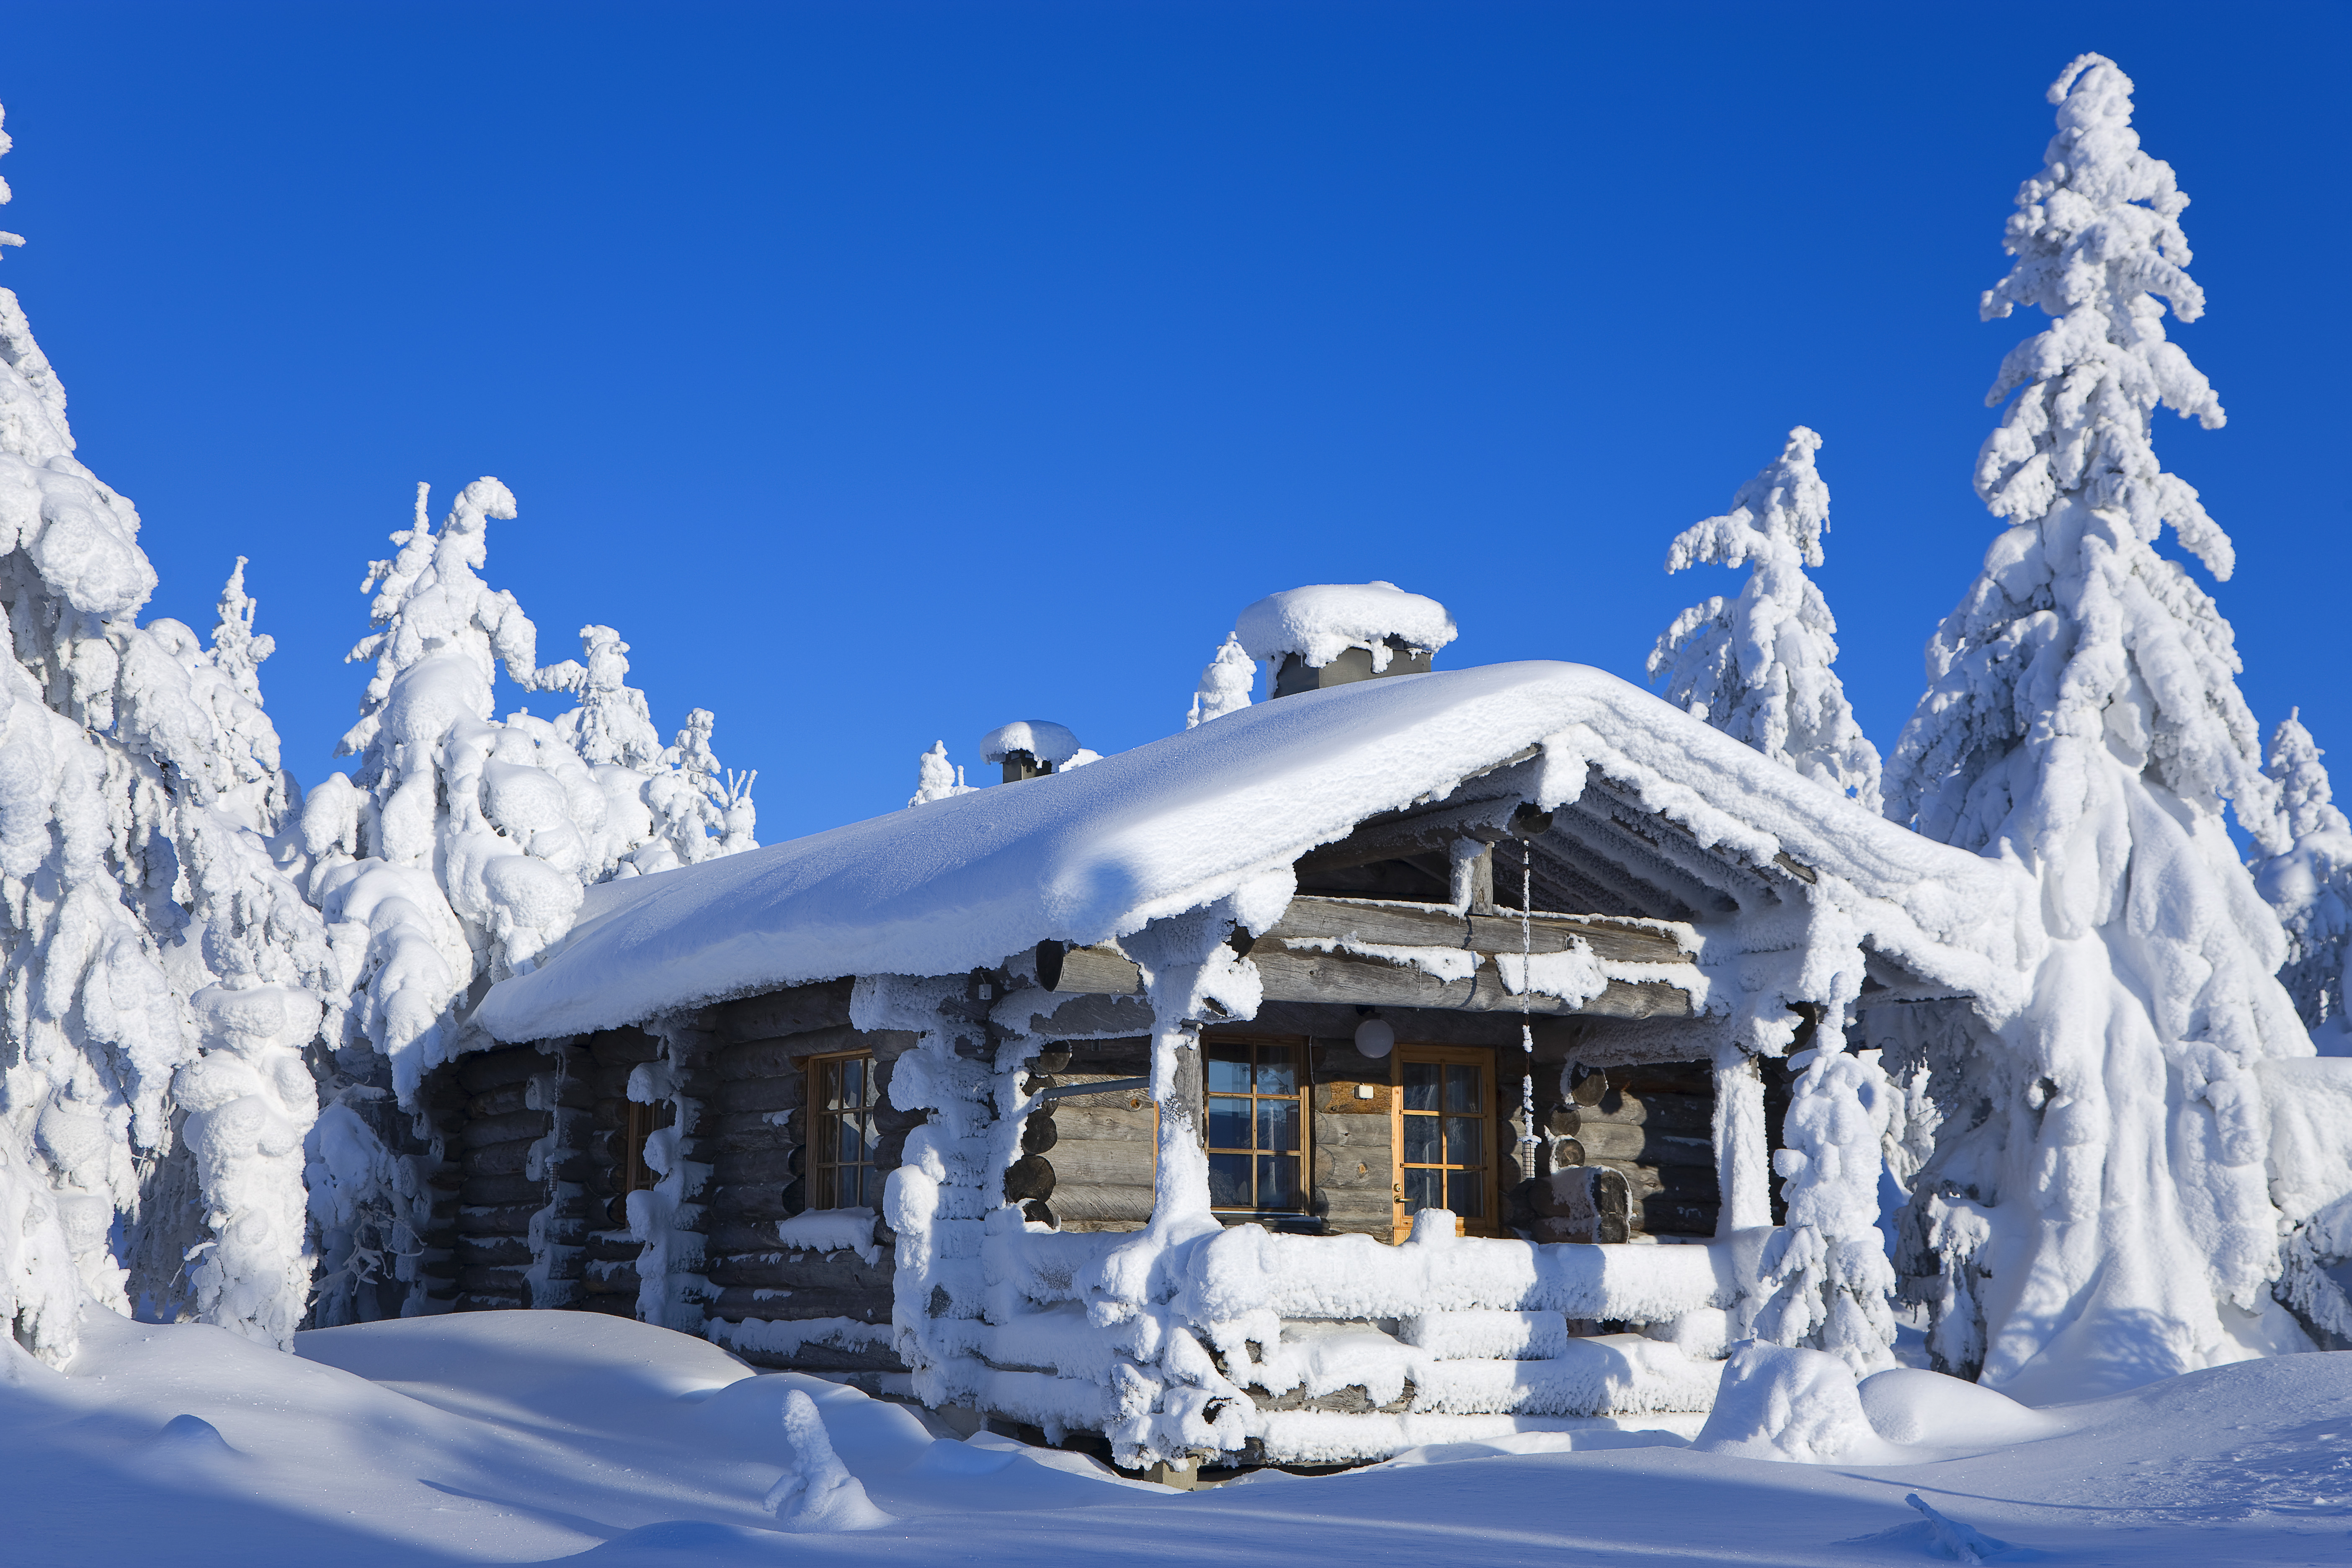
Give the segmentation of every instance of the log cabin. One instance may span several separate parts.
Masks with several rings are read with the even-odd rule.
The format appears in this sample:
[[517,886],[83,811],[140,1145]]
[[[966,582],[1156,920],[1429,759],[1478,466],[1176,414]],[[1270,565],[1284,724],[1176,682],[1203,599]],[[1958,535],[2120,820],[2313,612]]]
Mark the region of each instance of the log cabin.
[[[1525,1430],[1696,1426],[1729,1343],[1777,1323],[1822,1321],[1840,1283],[1793,1268],[1790,1232],[1839,1208],[1801,1195],[1842,1179],[1873,1195],[1906,1043],[1969,1030],[2006,1007],[2004,933],[2032,893],[2007,867],[1923,841],[1601,671],[1547,662],[1432,672],[1433,641],[1377,630],[1346,645],[1265,650],[1276,697],[1125,753],[1058,769],[1011,747],[1004,783],[744,854],[593,889],[569,939],[475,1009],[465,1051],[423,1088],[440,1161],[432,1275],[447,1306],[606,1311],[704,1334],[757,1366],[811,1372],[1181,1480],[1207,1466],[1358,1464],[1423,1444]],[[1845,1161],[1785,1153],[1790,1104],[1856,1099]]]

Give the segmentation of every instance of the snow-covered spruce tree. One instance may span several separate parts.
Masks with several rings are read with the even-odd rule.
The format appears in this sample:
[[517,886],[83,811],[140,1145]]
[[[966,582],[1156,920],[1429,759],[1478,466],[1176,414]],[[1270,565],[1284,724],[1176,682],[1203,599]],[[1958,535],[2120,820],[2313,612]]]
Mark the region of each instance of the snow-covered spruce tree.
[[2131,124],[2131,82],[2108,59],[2077,58],[2050,89],[2059,122],[2042,172],[2021,187],[2004,242],[2016,264],[1981,302],[1986,319],[2037,305],[2052,324],[2009,352],[1988,402],[2009,406],[1977,463],[1978,493],[2006,524],[1975,583],[1927,644],[1928,686],[1889,764],[1890,815],[1944,842],[2018,861],[2040,879],[2049,943],[2032,1009],[1990,1048],[1938,1063],[1929,1085],[1946,1118],[1906,1216],[1906,1273],[1970,1280],[1971,1322],[1938,1321],[1929,1343],[1954,1369],[2029,1396],[2126,1386],[2238,1354],[2231,1331],[2250,1332],[2279,1266],[2275,1213],[2265,1190],[2266,1126],[2253,1064],[2312,1049],[2275,975],[2286,951],[2279,925],[2236,856],[2224,809],[2275,852],[2274,789],[2261,769],[2258,730],[2236,686],[2231,632],[2210,597],[2155,548],[2163,525],[2219,579],[2231,570],[2231,547],[2189,486],[2158,465],[2150,423],[2159,403],[2214,429],[2224,418],[2215,393],[2161,327],[2167,305],[2184,321],[2201,315],[2171,168],[2144,153]]
[[1681,613],[1660,639],[1646,664],[1653,682],[1665,680],[1665,699],[1772,758],[1876,811],[1880,809],[1880,757],[1860,728],[1833,668],[1835,620],[1805,569],[1823,563],[1821,536],[1829,525],[1830,493],[1813,464],[1822,438],[1801,425],[1790,432],[1783,454],[1740,487],[1729,513],[1696,523],[1673,540],[1665,565],[1669,573],[1701,564],[1749,568],[1737,598],[1714,597]]
[[5,1305],[20,1342],[50,1359],[70,1354],[81,1300],[165,1319],[190,1314],[269,1343],[288,1343],[308,1291],[299,1147],[317,1104],[304,1057],[341,989],[318,918],[276,865],[264,839],[280,827],[288,796],[255,674],[268,642],[254,636],[241,571],[231,580],[212,651],[179,622],[135,622],[156,578],[138,543],[137,512],[74,457],[62,391],[12,293],[0,289],[0,601],[7,607],[14,658],[0,662],[0,1226],[17,1227]]
[[2319,749],[2296,712],[2274,730],[2266,772],[2280,789],[2283,834],[2288,843],[2279,853],[2258,858],[2253,868],[2260,889],[2285,928],[2289,956],[2280,977],[2307,1029],[2327,1054],[2352,1054],[2345,983],[2347,950],[2352,946],[2352,822],[2333,804],[2330,781]]
[[[586,661],[536,666],[537,632],[511,594],[484,583],[487,520],[515,517],[513,496],[494,477],[467,486],[436,534],[419,485],[413,527],[393,534],[396,556],[372,563],[366,582],[375,629],[351,655],[374,661],[359,722],[344,737],[341,753],[361,758],[353,776],[331,775],[305,801],[300,824],[310,888],[355,985],[338,1051],[332,1099],[310,1145],[312,1209],[322,1261],[317,1321],[339,1322],[422,1310],[416,1272],[427,1208],[404,1117],[425,1072],[456,1054],[467,1005],[481,987],[520,971],[567,929],[587,885],[752,847],[749,776],[722,775],[709,748],[710,715],[697,709],[673,747],[660,747],[643,695],[625,685],[627,644],[605,626],[583,628]],[[576,694],[579,706],[554,721],[524,713],[493,717],[493,680],[499,666],[525,691]]]
[[1251,692],[1255,679],[1255,665],[1234,634],[1230,633],[1208,666],[1203,669],[1185,725],[1189,730],[1205,722],[1251,706]]

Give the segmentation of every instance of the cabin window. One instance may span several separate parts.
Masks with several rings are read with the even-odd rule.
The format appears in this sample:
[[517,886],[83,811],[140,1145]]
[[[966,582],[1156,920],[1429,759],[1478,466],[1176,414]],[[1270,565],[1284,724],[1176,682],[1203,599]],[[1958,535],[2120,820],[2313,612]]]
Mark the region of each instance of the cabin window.
[[1301,1048],[1293,1044],[1219,1040],[1206,1045],[1204,1064],[1210,1196],[1213,1209],[1232,1211],[1299,1213],[1307,1209],[1305,1075]]
[[881,1174],[875,1164],[877,1141],[874,1117],[879,1096],[870,1051],[814,1057],[809,1062],[807,1171],[807,1207],[814,1209],[878,1207]]
[[1479,1049],[1400,1046],[1395,1052],[1395,1228],[1399,1239],[1409,1234],[1414,1215],[1425,1208],[1445,1208],[1455,1215],[1460,1234],[1495,1235],[1492,1055]]
[[625,1199],[627,1193],[653,1188],[661,1178],[646,1163],[646,1150],[652,1133],[675,1124],[675,1103],[667,1100],[655,1103],[625,1102],[622,1155],[616,1173],[616,1190]]

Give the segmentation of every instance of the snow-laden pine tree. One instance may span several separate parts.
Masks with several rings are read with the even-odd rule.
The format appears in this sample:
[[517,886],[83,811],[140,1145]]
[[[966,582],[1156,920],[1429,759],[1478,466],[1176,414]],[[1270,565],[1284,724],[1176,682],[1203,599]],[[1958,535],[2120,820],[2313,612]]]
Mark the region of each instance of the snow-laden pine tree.
[[8,609],[12,658],[0,662],[0,1250],[14,1251],[0,1294],[19,1342],[51,1359],[71,1353],[81,1301],[163,1319],[194,1316],[269,1343],[289,1343],[309,1286],[299,1148],[317,1105],[304,1056],[337,1008],[341,984],[318,918],[278,867],[266,840],[283,827],[289,795],[255,674],[268,642],[254,635],[240,569],[222,598],[222,622],[210,650],[183,623],[135,620],[156,579],[138,542],[137,511],[75,457],[62,390],[12,292],[0,289],[0,600]]
[[2274,789],[2262,772],[2258,730],[2237,688],[2231,632],[2210,596],[2155,548],[2164,525],[2219,579],[2231,570],[2231,544],[2188,486],[2158,466],[2150,425],[2159,405],[2215,429],[2224,416],[2211,387],[2163,330],[2165,309],[2191,321],[2204,309],[2179,218],[2188,201],[2131,128],[2131,82],[2110,60],[2086,54],[2050,89],[2059,124],[2041,172],[2022,185],[2004,238],[2015,265],[1981,302],[1987,320],[2038,306],[2051,323],[2009,352],[1987,401],[2009,405],[1976,466],[1979,495],[2005,524],[1974,584],[1927,644],[1928,686],[1889,764],[1889,814],[1941,841],[2018,861],[2040,880],[2048,941],[2032,1009],[1992,1042],[1933,1062],[1929,1084],[1946,1121],[1908,1214],[1907,1247],[1940,1252],[1943,1277],[1972,1281],[1929,1342],[1956,1369],[2030,1396],[2127,1385],[2222,1360],[2268,1305],[2266,1285],[2279,1269],[2276,1216],[2265,1190],[2266,1126],[2253,1064],[2312,1049],[2276,975],[2285,942],[2231,844],[2224,810],[2265,841],[2275,833]]
[[1188,714],[1186,727],[1192,729],[1205,722],[1251,706],[1251,694],[1255,676],[1255,664],[1234,634],[1230,633],[1209,664],[1204,668]]
[[[416,1289],[426,1208],[404,1113],[425,1074],[457,1052],[467,1007],[480,988],[523,969],[568,929],[586,886],[612,877],[642,874],[752,847],[750,777],[725,774],[709,750],[710,715],[696,709],[673,747],[660,747],[642,694],[625,685],[627,644],[605,626],[582,630],[586,660],[537,667],[537,631],[511,594],[484,582],[488,521],[515,517],[515,498],[496,478],[467,485],[436,533],[419,485],[413,526],[391,536],[398,552],[370,566],[373,631],[351,654],[374,663],[360,716],[341,748],[361,759],[352,776],[332,775],[310,793],[300,814],[308,886],[355,986],[335,1061],[334,1095],[310,1144],[311,1206],[322,1261],[317,1319],[331,1323],[424,1310]],[[576,694],[578,706],[553,721],[523,712],[494,717],[494,679],[499,667],[524,691]]]
[[2322,754],[2296,713],[2276,727],[2265,771],[2280,789],[2284,850],[2259,859],[2253,868],[2262,894],[2282,921],[2287,938],[2287,961],[2280,975],[2303,1020],[2325,1053],[2352,1054],[2345,978],[2347,947],[2352,947],[2352,824],[2335,804]]
[[1833,667],[1835,621],[1805,568],[1822,564],[1822,535],[1829,525],[1830,492],[1814,466],[1822,438],[1801,425],[1790,432],[1783,454],[1738,489],[1731,512],[1694,524],[1672,542],[1665,567],[1670,573],[1696,565],[1747,566],[1748,575],[1736,598],[1715,596],[1678,615],[1646,662],[1652,682],[1665,681],[1665,699],[1795,771],[1878,811],[1881,758],[1857,723]]

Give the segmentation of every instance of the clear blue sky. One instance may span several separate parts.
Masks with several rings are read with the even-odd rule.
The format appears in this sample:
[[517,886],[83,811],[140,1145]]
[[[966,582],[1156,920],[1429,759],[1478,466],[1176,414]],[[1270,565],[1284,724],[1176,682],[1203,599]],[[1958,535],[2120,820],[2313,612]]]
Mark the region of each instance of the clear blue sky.
[[2164,419],[2158,449],[2237,538],[2242,569],[2221,591],[2265,727],[2294,705],[2352,770],[2346,177],[2352,10],[2342,5],[1938,6],[1213,4],[133,5],[16,2],[0,14],[0,76],[21,249],[0,263],[66,382],[84,459],[140,505],[163,584],[151,609],[208,628],[218,584],[240,552],[279,651],[263,679],[293,769],[315,784],[363,684],[340,658],[367,626],[358,580],[426,478],[440,504],[478,474],[506,479],[523,515],[492,530],[488,578],[519,595],[553,661],[591,620],[620,627],[665,733],[697,704],[716,709],[721,758],[759,770],[763,841],[898,807],[932,739],[974,768],[978,736],[1012,717],[1055,718],[1106,752],[1169,733],[1236,610],[1276,588],[1381,576],[1446,601],[1464,631],[1441,664],[1569,657],[1633,676],[1666,621],[1730,574],[1663,574],[1664,547],[1810,423],[1835,499],[1823,586],[1843,625],[1841,670],[1873,738],[1890,747],[1920,688],[1920,643],[1965,588],[1994,527],[1969,488],[1998,360],[2034,322],[1978,323],[2011,197],[2052,133],[2044,87],[2075,52],[2108,52],[2137,79],[2145,144],[2179,170],[2209,317],[2176,333],[2230,410],[2218,434]]

